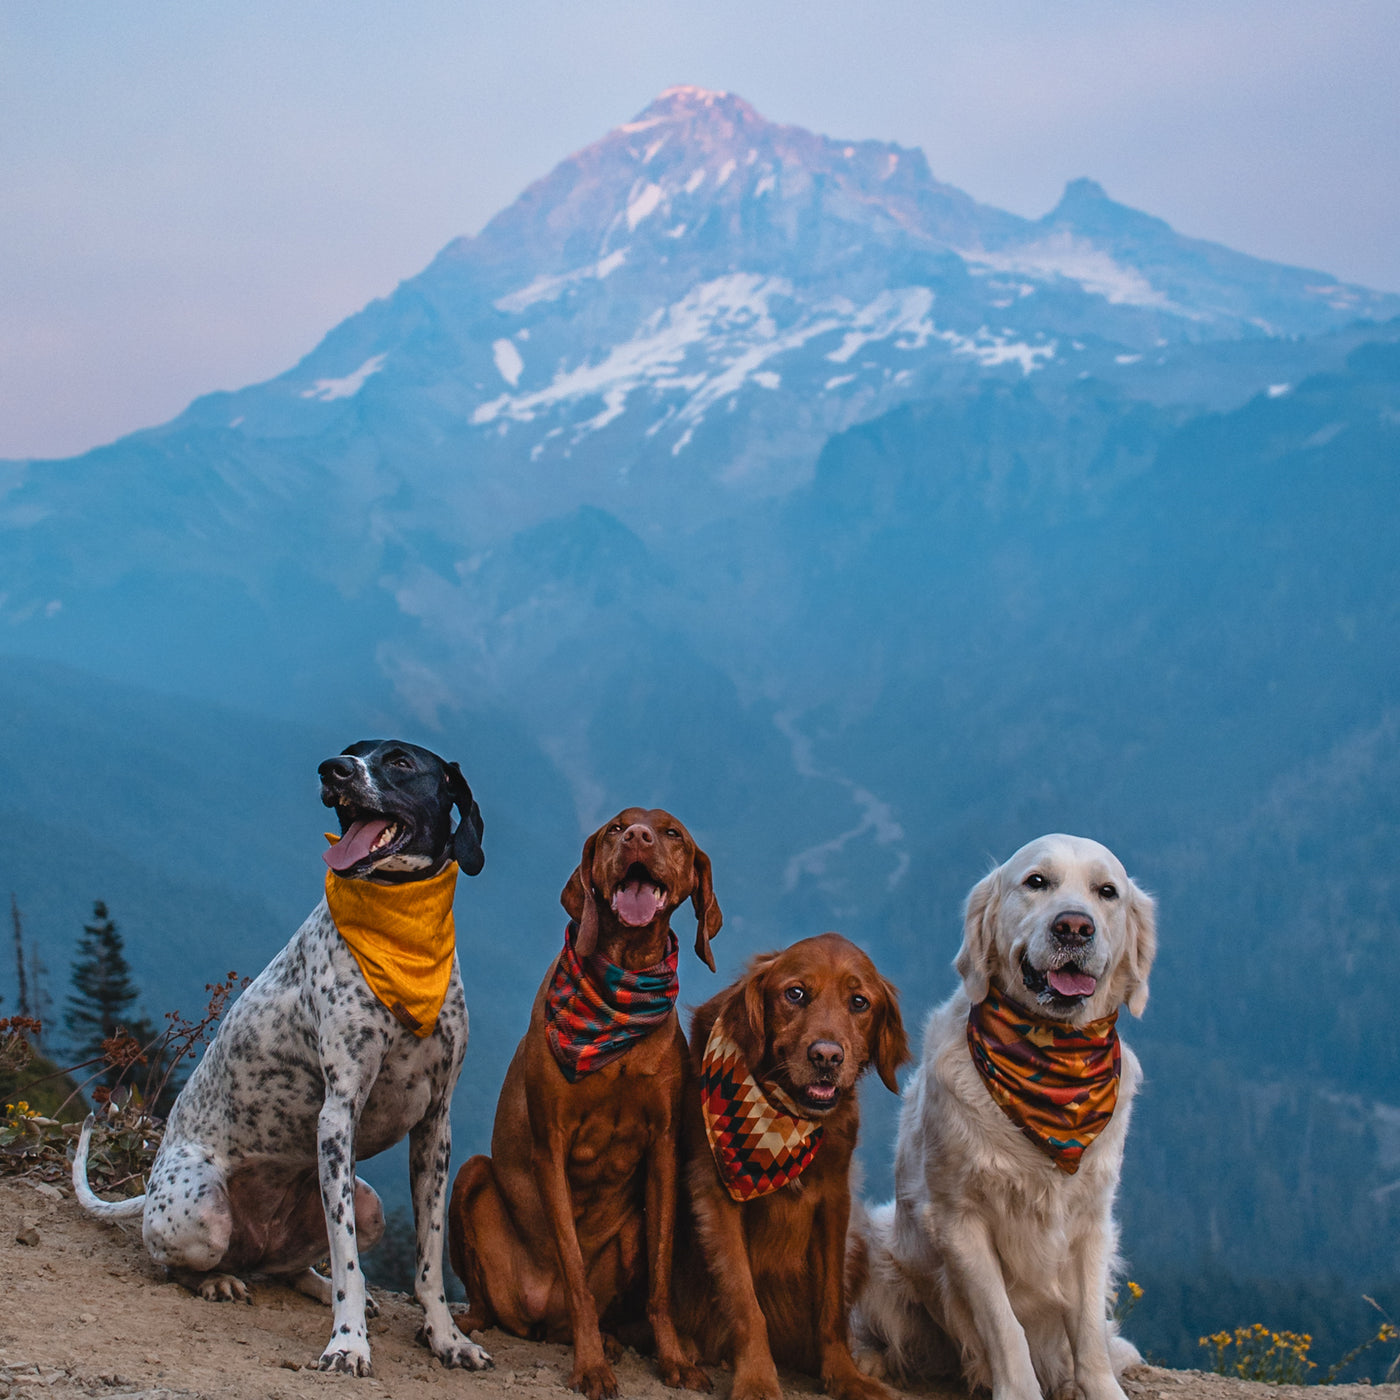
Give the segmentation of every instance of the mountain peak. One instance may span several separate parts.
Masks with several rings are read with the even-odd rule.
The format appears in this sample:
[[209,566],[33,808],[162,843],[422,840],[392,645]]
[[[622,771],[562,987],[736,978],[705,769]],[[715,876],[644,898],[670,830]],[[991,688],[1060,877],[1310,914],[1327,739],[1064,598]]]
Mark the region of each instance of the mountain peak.
[[735,104],[747,108],[749,104],[726,90],[712,90],[693,85],[680,84],[666,88],[649,105],[645,112],[701,107],[712,107],[718,104]]
[[1040,222],[1042,226],[1064,226],[1086,234],[1103,236],[1146,235],[1156,239],[1177,237],[1168,224],[1161,219],[1113,199],[1099,182],[1087,177],[1081,177],[1067,182],[1059,202]]
[[1109,204],[1113,203],[1103,186],[1096,180],[1086,177],[1080,177],[1067,183],[1054,213],[1059,214],[1069,213],[1093,204]]
[[614,129],[614,133],[627,137],[669,124],[681,124],[693,130],[711,127],[731,133],[741,130],[751,131],[771,125],[752,105],[734,93],[688,85],[675,85],[664,90],[632,120]]

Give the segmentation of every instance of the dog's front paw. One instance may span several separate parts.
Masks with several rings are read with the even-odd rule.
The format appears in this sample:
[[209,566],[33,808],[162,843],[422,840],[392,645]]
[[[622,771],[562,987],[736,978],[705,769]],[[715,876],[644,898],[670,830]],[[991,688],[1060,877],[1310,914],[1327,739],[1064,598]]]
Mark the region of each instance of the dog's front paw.
[[599,1364],[591,1365],[576,1365],[569,1379],[569,1388],[582,1394],[589,1400],[610,1400],[618,1394],[618,1383],[611,1365],[606,1360]]
[[226,1273],[214,1273],[206,1276],[199,1282],[195,1290],[198,1296],[208,1301],[238,1301],[251,1304],[251,1294],[245,1283],[236,1276]]
[[419,1340],[429,1347],[433,1354],[444,1367],[472,1370],[483,1370],[494,1369],[494,1361],[488,1352],[454,1327],[453,1332],[441,1342],[437,1342],[423,1329],[418,1333]]
[[852,1351],[853,1359],[859,1371],[864,1375],[880,1381],[891,1379],[891,1371],[886,1352],[879,1347],[863,1347]]
[[775,1366],[770,1363],[765,1367],[746,1368],[740,1364],[736,1369],[730,1400],[783,1400]]
[[849,1371],[843,1367],[837,1375],[825,1379],[824,1384],[826,1391],[835,1400],[895,1400],[893,1393],[882,1381],[869,1374],[863,1374],[853,1366]]
[[704,1393],[708,1393],[712,1388],[711,1378],[703,1369],[682,1359],[658,1362],[658,1371],[664,1386],[675,1389],[685,1389]]
[[369,1377],[373,1374],[368,1343],[361,1341],[339,1341],[328,1346],[317,1362],[317,1370],[346,1374],[358,1377]]

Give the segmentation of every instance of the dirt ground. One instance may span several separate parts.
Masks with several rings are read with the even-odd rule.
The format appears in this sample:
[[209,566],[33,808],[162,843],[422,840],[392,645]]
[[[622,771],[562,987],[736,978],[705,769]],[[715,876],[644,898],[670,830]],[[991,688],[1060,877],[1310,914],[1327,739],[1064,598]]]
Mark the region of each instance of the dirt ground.
[[[137,1225],[97,1223],[82,1212],[66,1188],[20,1178],[0,1178],[0,1400],[83,1396],[216,1397],[220,1400],[320,1400],[348,1388],[358,1400],[457,1400],[564,1400],[569,1356],[562,1346],[524,1342],[492,1330],[478,1338],[494,1356],[496,1369],[479,1374],[444,1370],[415,1339],[420,1311],[402,1295],[375,1290],[382,1312],[370,1325],[375,1375],[361,1381],[312,1370],[329,1334],[329,1310],[279,1284],[255,1283],[253,1306],[203,1302],[167,1279],[143,1251]],[[1207,1374],[1142,1367],[1125,1381],[1130,1400],[1297,1400],[1302,1388],[1263,1386]],[[654,1375],[647,1360],[629,1352],[617,1368],[622,1400],[675,1400]],[[1400,1386],[1334,1386],[1328,1400],[1400,1400]],[[784,1390],[793,1397],[817,1394],[812,1378],[784,1375]],[[961,1391],[927,1389],[918,1393],[936,1400],[966,1400]],[[716,1400],[727,1400],[729,1376],[715,1373]]]

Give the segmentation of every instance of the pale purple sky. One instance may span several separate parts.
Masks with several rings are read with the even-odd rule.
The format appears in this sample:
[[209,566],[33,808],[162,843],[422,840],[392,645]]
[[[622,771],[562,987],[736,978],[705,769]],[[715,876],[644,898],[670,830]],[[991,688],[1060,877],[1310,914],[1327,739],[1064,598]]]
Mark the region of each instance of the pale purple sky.
[[1183,233],[1400,292],[1400,5],[1386,0],[877,0],[839,4],[821,0],[519,0],[486,6],[457,0],[241,0],[234,6],[158,0],[53,4],[0,0],[0,457],[67,455],[173,416],[198,394],[266,379],[290,366],[336,322],[415,273],[453,236],[472,232],[562,157],[605,133],[674,82],[734,90],[768,117],[841,137],[886,139],[924,148],[935,174],[984,201],[1033,217],[1051,208],[1068,178],[1093,176],[1116,198],[1166,219]]

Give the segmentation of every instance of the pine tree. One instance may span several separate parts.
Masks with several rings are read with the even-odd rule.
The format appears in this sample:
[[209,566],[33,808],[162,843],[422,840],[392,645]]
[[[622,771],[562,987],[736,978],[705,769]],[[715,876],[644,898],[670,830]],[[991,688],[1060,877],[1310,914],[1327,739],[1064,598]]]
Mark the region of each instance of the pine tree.
[[32,1015],[29,1001],[24,954],[22,918],[15,895],[11,892],[11,909],[16,960],[18,1003],[18,1014],[27,1017]]
[[[65,1020],[76,1050],[84,1062],[102,1055],[101,1044],[122,1024],[133,1030],[136,1022],[133,1012],[138,993],[132,981],[120,933],[104,902],[96,901],[93,908],[93,922],[84,926],[84,933],[78,945],[71,975],[73,993],[68,1000]],[[110,1083],[116,1083],[117,1071],[111,1070],[104,1078]]]

